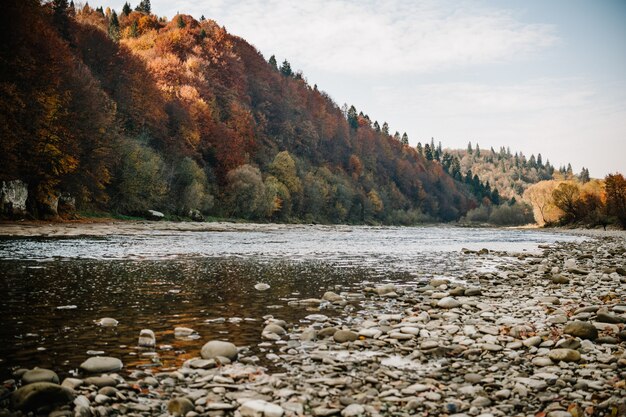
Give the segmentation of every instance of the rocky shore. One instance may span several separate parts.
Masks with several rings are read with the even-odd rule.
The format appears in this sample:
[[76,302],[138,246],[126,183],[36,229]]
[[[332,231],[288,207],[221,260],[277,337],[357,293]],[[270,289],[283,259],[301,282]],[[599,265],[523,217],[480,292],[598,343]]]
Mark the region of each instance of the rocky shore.
[[[417,286],[389,284],[362,288],[361,292],[339,293],[320,288],[319,299],[298,300],[302,307],[311,309],[311,314],[298,323],[287,323],[278,316],[265,316],[259,346],[236,346],[226,341],[198,341],[202,357],[191,359],[176,371],[126,370],[118,358],[90,357],[81,366],[81,374],[61,381],[55,372],[45,369],[17,370],[12,380],[5,381],[0,396],[0,415],[99,416],[299,416],[303,415],[324,416],[526,416],[569,417],[626,415],[626,243],[623,237],[607,237],[541,247],[542,253],[511,254],[498,252],[464,250],[464,258],[483,257],[495,265],[494,271],[468,270],[462,280],[435,279]],[[145,330],[138,342],[148,352],[155,347],[154,334]],[[342,313],[328,318],[320,304]],[[267,364],[280,371],[268,371]]]

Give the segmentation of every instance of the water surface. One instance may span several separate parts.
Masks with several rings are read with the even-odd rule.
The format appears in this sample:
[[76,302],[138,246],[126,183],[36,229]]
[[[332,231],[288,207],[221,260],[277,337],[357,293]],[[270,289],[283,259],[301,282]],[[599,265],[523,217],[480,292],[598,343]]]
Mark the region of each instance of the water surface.
[[[265,356],[272,348],[258,347],[264,316],[272,315],[289,323],[306,325],[306,316],[314,312],[346,319],[346,310],[367,309],[367,303],[357,299],[344,308],[323,305],[322,309],[290,305],[290,301],[307,298],[320,298],[326,290],[357,292],[365,286],[392,281],[402,285],[417,285],[434,276],[444,276],[462,280],[469,269],[495,270],[497,260],[461,255],[460,248],[497,250],[510,252],[535,251],[539,244],[582,238],[529,230],[483,229],[443,227],[402,228],[391,227],[305,226],[264,225],[252,230],[217,232],[190,232],[152,231],[143,235],[63,238],[5,238],[0,241],[0,292],[3,298],[0,307],[0,375],[6,378],[17,367],[45,366],[63,373],[78,367],[84,359],[95,352],[120,357],[128,369],[157,366],[168,369],[195,355],[204,342],[211,339],[229,340],[240,346],[250,346],[265,365]],[[155,331],[159,348],[153,353],[136,348],[139,331],[145,327]],[[176,339],[173,331],[179,325],[197,330],[198,339]],[[116,328],[103,328],[94,323],[102,317],[112,317],[120,321]],[[254,283],[268,283],[271,288],[266,291],[255,291]]]

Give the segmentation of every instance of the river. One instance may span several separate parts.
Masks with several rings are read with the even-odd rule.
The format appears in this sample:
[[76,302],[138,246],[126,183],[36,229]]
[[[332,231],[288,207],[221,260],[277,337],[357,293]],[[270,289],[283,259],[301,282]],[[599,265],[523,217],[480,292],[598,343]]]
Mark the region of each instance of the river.
[[[462,281],[470,266],[489,273],[498,273],[498,260],[494,257],[464,257],[460,249],[504,251],[510,254],[537,250],[538,245],[561,241],[575,241],[583,238],[534,230],[488,229],[441,227],[290,226],[280,225],[262,225],[241,230],[205,231],[148,230],[143,234],[102,236],[4,238],[0,238],[0,292],[2,296],[0,307],[0,377],[8,378],[17,367],[46,367],[62,373],[76,369],[88,355],[101,354],[122,358],[126,370],[144,368],[173,369],[197,353],[205,340],[216,339],[229,340],[239,346],[249,346],[262,359],[268,351],[259,334],[267,315],[293,322],[305,320],[307,315],[315,313],[336,316],[363,307],[358,297],[342,308],[325,305],[313,308],[295,304],[298,300],[322,297],[325,291],[353,293],[367,285],[390,282],[402,285],[421,285],[432,277],[444,277]],[[137,348],[139,330],[148,328],[156,332],[157,348],[154,352]],[[174,329],[181,326],[194,329],[197,333],[191,337],[175,338]],[[96,324],[102,317],[112,317],[120,322],[116,327],[103,327]],[[270,288],[264,291],[255,290],[256,283],[267,283]]]

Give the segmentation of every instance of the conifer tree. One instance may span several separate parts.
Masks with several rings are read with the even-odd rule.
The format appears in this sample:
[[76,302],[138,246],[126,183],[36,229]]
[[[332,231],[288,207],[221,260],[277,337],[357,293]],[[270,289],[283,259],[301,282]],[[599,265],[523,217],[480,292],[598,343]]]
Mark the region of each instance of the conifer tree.
[[400,141],[401,139],[401,137],[398,131],[397,130],[394,134],[394,136],[393,136],[395,140]]
[[108,30],[108,34],[111,39],[116,42],[119,41],[120,35],[120,28],[118,18],[116,12],[113,10],[110,18]]
[[276,59],[275,55],[273,55],[269,58],[268,62],[273,68],[277,70],[278,68]]
[[401,143],[408,146],[409,142],[408,136],[406,132],[404,132],[402,136]]
[[351,105],[349,109],[347,115],[347,121],[351,128],[356,129],[358,128],[358,118],[356,109],[354,105]]
[[468,142],[467,151],[467,153],[471,155],[472,153],[473,155],[473,151],[471,142],[472,141]]
[[126,16],[128,16],[131,12],[132,10],[130,5],[127,1],[122,8],[122,13]]
[[178,15],[177,22],[177,27],[181,29],[185,27],[186,25],[182,17],[182,15]]
[[291,77],[293,74],[290,63],[285,59],[282,64],[280,70],[280,71],[284,76]]
[[202,28],[200,32],[200,37],[201,39],[205,39],[207,36],[207,34],[204,28]]
[[387,122],[384,122],[382,126],[382,133],[386,134],[384,135],[389,135],[389,126]]
[[203,15],[201,15],[200,20],[202,22],[206,20],[205,16]]
[[151,7],[150,0],[141,0],[139,4],[136,8],[135,10],[143,13],[150,14],[151,12]]
[[417,152],[421,155],[423,155],[423,148],[421,142],[418,142],[416,148]]
[[381,131],[380,126],[378,123],[378,121],[375,121],[373,125],[373,127],[376,132],[380,132]]
[[426,143],[424,147],[424,156],[425,156],[427,160],[433,160],[433,154],[431,149],[430,144]]

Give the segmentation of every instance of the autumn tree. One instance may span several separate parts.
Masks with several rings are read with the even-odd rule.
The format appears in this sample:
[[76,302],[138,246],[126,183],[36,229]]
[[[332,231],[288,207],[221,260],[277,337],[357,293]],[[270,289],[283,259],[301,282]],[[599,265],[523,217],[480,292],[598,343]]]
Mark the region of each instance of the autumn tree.
[[607,175],[605,179],[606,206],[606,210],[609,215],[615,217],[623,229],[626,229],[626,180],[622,174],[616,173]]
[[556,187],[556,188],[552,193],[553,204],[564,212],[564,220],[569,223],[577,221],[579,218],[579,210],[578,203],[580,192],[578,185],[572,182],[563,182]]
[[229,217],[238,217],[248,219],[255,219],[263,217],[267,212],[267,205],[266,190],[260,170],[256,167],[247,164],[239,167],[231,171],[227,174],[227,185],[225,197]]

